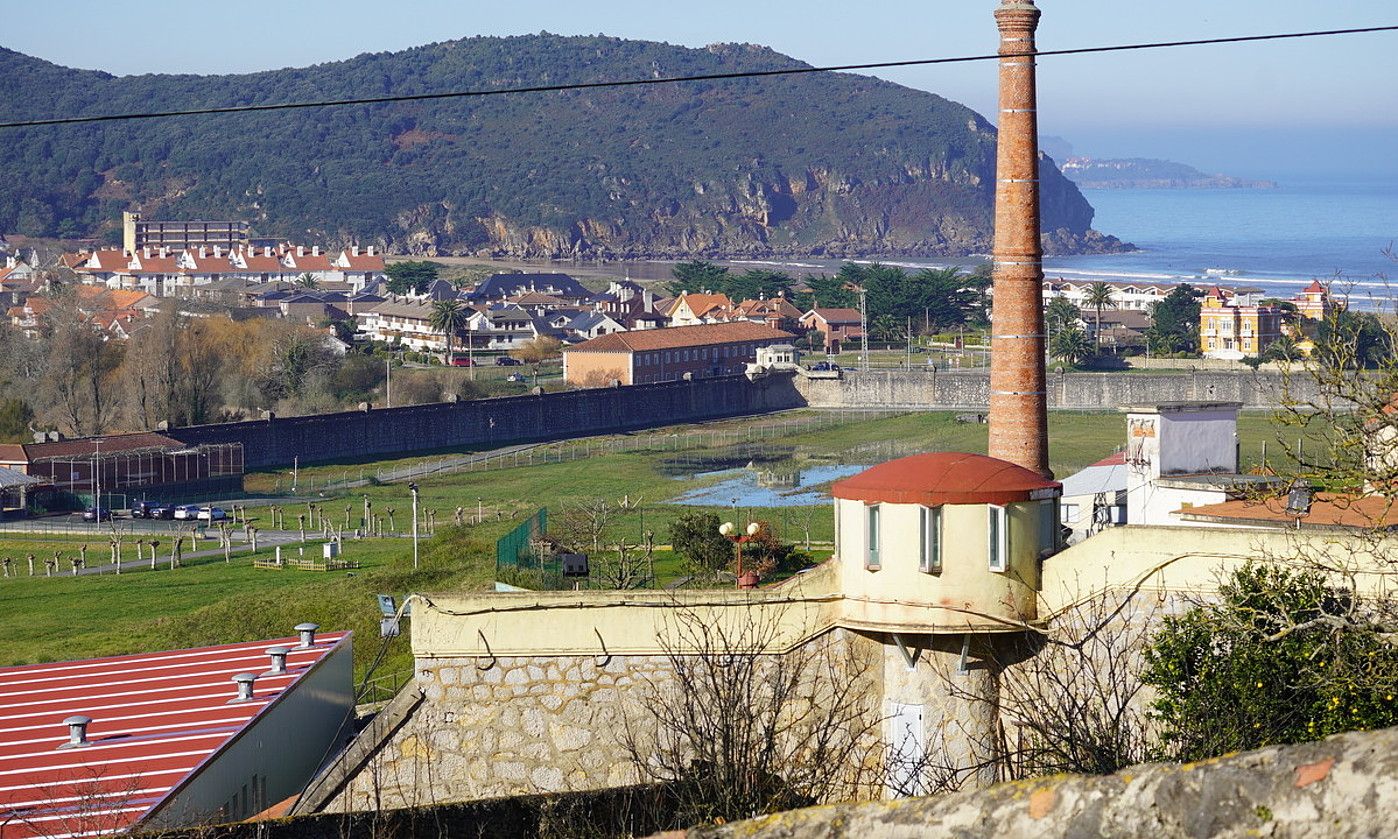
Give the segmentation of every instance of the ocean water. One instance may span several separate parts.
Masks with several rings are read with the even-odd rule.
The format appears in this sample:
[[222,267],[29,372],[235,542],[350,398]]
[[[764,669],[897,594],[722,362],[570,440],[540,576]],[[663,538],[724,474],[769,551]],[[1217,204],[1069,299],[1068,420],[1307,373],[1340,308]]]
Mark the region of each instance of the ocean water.
[[[1398,241],[1398,179],[1372,181],[1284,181],[1274,190],[1084,190],[1097,213],[1092,226],[1141,248],[1133,253],[1046,258],[1044,271],[1049,278],[1100,280],[1114,279],[1262,287],[1270,295],[1289,297],[1316,278],[1331,283],[1336,294],[1347,294],[1356,308],[1393,310],[1398,290],[1398,263],[1384,252]],[[762,263],[779,266],[794,274],[837,270],[840,263],[818,260]],[[923,260],[898,257],[872,261],[912,268],[973,264],[975,260]]]
[[1276,190],[1086,190],[1084,194],[1097,211],[1093,226],[1142,248],[1134,253],[1045,259],[1045,275],[1072,278],[1110,277],[1173,281],[1217,282],[1261,287],[1278,296],[1289,296],[1316,278],[1332,282],[1337,291],[1348,289],[1351,299],[1366,308],[1388,306],[1398,288],[1398,263],[1384,252],[1398,241],[1398,180],[1361,182],[1285,182]]

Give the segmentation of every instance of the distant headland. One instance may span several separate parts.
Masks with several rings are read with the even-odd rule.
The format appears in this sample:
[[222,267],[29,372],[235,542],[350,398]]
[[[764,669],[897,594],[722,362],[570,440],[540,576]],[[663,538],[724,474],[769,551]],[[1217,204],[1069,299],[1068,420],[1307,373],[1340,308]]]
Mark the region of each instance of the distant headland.
[[1275,181],[1246,179],[1220,174],[1208,174],[1189,165],[1172,161],[1145,158],[1103,159],[1081,156],[1067,158],[1060,168],[1063,174],[1081,188],[1088,189],[1274,189],[1278,185]]

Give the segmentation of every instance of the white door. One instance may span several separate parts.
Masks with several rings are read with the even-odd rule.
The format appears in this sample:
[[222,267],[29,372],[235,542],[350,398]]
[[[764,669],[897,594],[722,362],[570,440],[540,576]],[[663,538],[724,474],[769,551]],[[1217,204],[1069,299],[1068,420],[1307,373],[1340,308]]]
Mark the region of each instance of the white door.
[[924,723],[924,706],[920,704],[903,704],[889,701],[885,741],[887,745],[887,786],[890,797],[904,797],[923,793],[923,771],[927,756],[927,739]]

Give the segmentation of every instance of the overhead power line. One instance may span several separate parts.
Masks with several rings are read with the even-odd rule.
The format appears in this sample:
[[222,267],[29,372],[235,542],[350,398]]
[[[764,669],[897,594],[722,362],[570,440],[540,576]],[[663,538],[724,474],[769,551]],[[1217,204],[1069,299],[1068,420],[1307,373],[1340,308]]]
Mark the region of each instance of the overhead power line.
[[1318,30],[1285,33],[1088,47],[1018,53],[992,54],[826,66],[813,66],[652,78],[640,78],[535,86],[282,103],[258,104],[193,109],[53,118],[0,123],[0,129],[151,119],[185,116],[240,113],[469,98],[532,93],[559,92],[696,82],[922,66],[996,60],[1009,57],[1048,57],[1182,47],[1246,43],[1398,31],[1398,25],[1346,29]]

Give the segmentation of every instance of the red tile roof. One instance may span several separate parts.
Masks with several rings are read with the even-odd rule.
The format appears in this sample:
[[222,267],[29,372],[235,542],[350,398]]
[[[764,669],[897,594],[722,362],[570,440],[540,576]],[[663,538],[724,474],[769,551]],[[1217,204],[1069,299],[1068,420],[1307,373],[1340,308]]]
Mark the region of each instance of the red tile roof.
[[772,343],[788,341],[795,337],[790,333],[747,321],[738,321],[730,323],[706,324],[620,332],[604,335],[565,349],[566,352],[636,352],[710,346],[753,341],[765,341]]
[[817,308],[806,314],[812,314],[829,323],[836,324],[857,324],[862,321],[859,309],[849,308]]
[[982,455],[966,453],[939,452],[921,454],[886,462],[835,483],[831,490],[835,498],[873,503],[900,503],[936,506],[947,504],[1003,504],[1057,495],[1062,485],[1016,464]]
[[1331,493],[1317,493],[1307,513],[1299,517],[1287,511],[1287,498],[1245,499],[1185,508],[1174,512],[1186,520],[1245,523],[1276,526],[1372,529],[1398,529],[1398,507],[1391,498],[1378,495],[1357,496]]
[[731,299],[725,294],[713,294],[691,293],[686,292],[678,296],[671,304],[666,314],[673,316],[681,302],[686,302],[693,313],[696,317],[702,317],[716,309],[724,309],[732,307]]
[[1315,278],[1312,283],[1302,290],[1302,294],[1313,293],[1324,293],[1326,290],[1319,280]]
[[[300,648],[296,638],[0,669],[0,811],[8,816],[0,825],[0,839],[108,834],[128,829],[157,807],[197,769],[225,747],[324,658],[348,640],[349,633],[319,634],[310,648]],[[63,748],[69,733],[64,720],[72,715],[90,716],[85,747]],[[241,672],[258,672],[252,701],[231,703],[237,689],[230,678]],[[265,650],[271,646],[290,647],[285,675],[267,675],[270,662]]]

